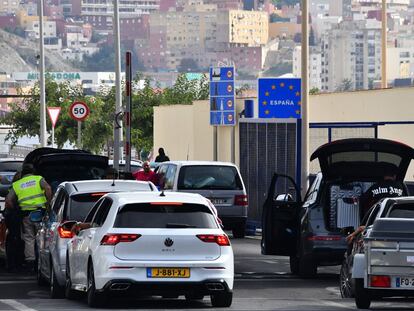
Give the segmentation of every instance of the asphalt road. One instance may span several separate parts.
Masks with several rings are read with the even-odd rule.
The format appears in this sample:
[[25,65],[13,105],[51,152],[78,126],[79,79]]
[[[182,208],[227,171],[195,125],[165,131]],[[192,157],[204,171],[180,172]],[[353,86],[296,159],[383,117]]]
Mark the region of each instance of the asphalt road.
[[[247,238],[242,240],[232,240],[235,256],[235,271],[236,275],[233,304],[229,310],[304,310],[308,311],[341,310],[356,310],[353,299],[342,299],[339,294],[338,283],[338,275],[339,267],[324,267],[319,269],[317,278],[310,280],[301,279],[290,274],[288,259],[284,257],[272,256],[264,256],[260,254],[259,239]],[[85,310],[89,309],[84,301],[70,301],[63,299],[52,300],[48,298],[47,288],[37,286],[34,276],[21,274],[9,274],[0,269],[0,310],[21,311],[60,311]],[[105,310],[123,310],[217,310],[211,307],[210,300],[206,298],[202,302],[188,303],[183,298],[166,300],[150,298],[131,301],[119,300],[112,300]],[[373,302],[371,310],[414,310],[414,301],[392,301]]]

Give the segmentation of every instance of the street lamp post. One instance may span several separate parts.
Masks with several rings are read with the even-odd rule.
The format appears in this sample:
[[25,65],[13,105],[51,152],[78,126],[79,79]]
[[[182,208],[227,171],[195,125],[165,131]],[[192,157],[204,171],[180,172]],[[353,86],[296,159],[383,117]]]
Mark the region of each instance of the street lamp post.
[[45,81],[45,68],[44,45],[43,21],[43,0],[40,0],[38,5],[39,15],[39,23],[40,45],[40,73],[39,77],[40,97],[40,143],[43,148],[47,145],[47,140],[46,135],[47,137],[46,124],[46,104]]
[[382,75],[381,84],[382,88],[387,88],[387,36],[387,2],[386,0],[382,0],[382,34],[381,38],[382,42]]
[[[115,87],[116,95],[115,109],[116,119],[122,111],[121,83],[121,65],[120,40],[119,17],[119,13],[118,0],[114,0],[113,3],[114,8],[113,29],[114,34],[115,54]],[[120,148],[122,133],[122,125],[121,121],[114,120],[114,147],[113,166],[115,169],[119,169],[120,152]]]
[[302,125],[301,131],[302,136],[301,143],[301,187],[302,197],[306,192],[308,187],[309,165],[309,115],[308,111],[309,97],[309,82],[308,80],[309,76],[308,69],[309,50],[308,52],[309,45],[308,36],[309,38],[308,29],[309,19],[308,4],[308,0],[302,0],[302,16],[301,23],[302,34],[301,43],[301,103]]

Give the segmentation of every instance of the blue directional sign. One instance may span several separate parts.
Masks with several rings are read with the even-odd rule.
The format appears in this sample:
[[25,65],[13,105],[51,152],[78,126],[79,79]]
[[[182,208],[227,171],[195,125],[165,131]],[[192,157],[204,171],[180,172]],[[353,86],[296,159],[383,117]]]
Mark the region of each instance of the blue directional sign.
[[230,126],[235,125],[235,95],[234,72],[234,67],[210,67],[210,125],[219,126]]
[[301,119],[301,79],[297,78],[260,78],[258,81],[258,90],[259,118],[292,118]]

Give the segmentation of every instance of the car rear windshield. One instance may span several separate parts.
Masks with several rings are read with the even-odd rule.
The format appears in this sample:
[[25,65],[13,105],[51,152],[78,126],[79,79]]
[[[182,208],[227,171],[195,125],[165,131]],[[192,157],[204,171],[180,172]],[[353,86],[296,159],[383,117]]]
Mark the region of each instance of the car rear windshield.
[[0,162],[0,171],[10,171],[15,172],[21,170],[22,164],[24,162],[20,161],[2,161],[4,162]]
[[183,166],[180,171],[178,182],[178,190],[200,190],[204,189],[213,190],[243,190],[241,179],[236,168],[232,166],[206,165],[195,165],[191,166]]
[[156,205],[149,203],[139,203],[135,204],[128,204],[121,207],[115,221],[114,227],[121,228],[206,228],[218,228],[214,216],[208,207],[200,204],[193,204],[185,203],[178,205],[167,205],[169,204]]
[[69,210],[69,215],[66,217],[68,220],[83,221],[93,206],[105,193],[87,193],[85,194],[79,194],[71,196],[71,202]]
[[331,164],[342,162],[381,162],[391,164],[395,166],[395,167],[399,167],[400,163],[401,163],[402,157],[396,154],[388,153],[384,152],[366,151],[351,151],[347,152],[340,152],[332,154],[328,159]]
[[388,218],[414,218],[414,203],[404,203],[402,204],[394,204],[390,209],[388,213]]

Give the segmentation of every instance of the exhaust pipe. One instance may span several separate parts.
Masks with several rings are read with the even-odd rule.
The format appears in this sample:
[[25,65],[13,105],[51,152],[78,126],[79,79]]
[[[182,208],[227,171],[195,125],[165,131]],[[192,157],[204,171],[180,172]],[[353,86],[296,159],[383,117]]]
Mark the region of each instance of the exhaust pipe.
[[225,289],[223,285],[224,284],[218,283],[207,283],[206,286],[208,290],[213,291],[223,291]]
[[130,285],[129,283],[113,283],[112,285],[111,283],[110,290],[117,291],[125,291],[129,289]]

